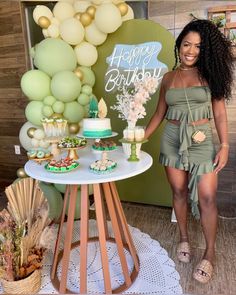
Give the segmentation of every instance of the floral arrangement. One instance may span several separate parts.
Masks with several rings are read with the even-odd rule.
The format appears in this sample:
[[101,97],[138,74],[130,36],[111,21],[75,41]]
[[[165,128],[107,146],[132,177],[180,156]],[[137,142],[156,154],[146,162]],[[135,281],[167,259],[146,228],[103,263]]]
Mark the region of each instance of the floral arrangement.
[[127,121],[129,125],[135,126],[137,120],[145,117],[146,111],[144,105],[151,99],[150,95],[154,94],[156,92],[158,85],[158,80],[153,77],[147,77],[141,81],[136,81],[134,84],[134,88],[130,89],[126,87],[122,87],[121,92],[117,96],[117,101],[115,105],[110,108],[119,112],[119,118]]

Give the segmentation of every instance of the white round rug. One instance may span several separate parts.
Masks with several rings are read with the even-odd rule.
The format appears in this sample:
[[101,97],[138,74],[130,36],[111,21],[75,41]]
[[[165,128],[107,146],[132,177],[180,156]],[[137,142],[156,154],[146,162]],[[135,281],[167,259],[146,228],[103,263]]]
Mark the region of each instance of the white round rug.
[[[175,263],[169,258],[165,249],[161,247],[158,241],[152,239],[149,235],[142,233],[139,229],[129,226],[140,262],[140,268],[138,276],[130,288],[121,294],[148,294],[163,295],[182,294],[182,289],[179,283],[179,275],[175,268]],[[103,293],[104,289],[103,276],[98,242],[88,243],[88,259],[87,274],[88,294]],[[112,285],[113,290],[124,283],[122,272],[115,243],[107,242],[107,247],[109,259],[109,267]],[[79,248],[77,247],[71,251],[70,262],[68,273],[67,287],[74,293],[79,293],[79,277],[80,257]],[[54,294],[59,293],[54,288],[50,280],[50,271],[53,257],[53,253],[50,249],[45,256],[42,272],[42,285],[39,294]],[[97,236],[96,220],[89,220],[90,237]],[[73,242],[78,241],[80,229],[80,221],[75,221],[74,228]],[[127,262],[130,272],[133,268],[133,263],[130,254],[126,251]],[[56,240],[57,226],[53,225],[51,228],[53,236],[50,242]],[[58,272],[58,277],[61,278],[61,268],[59,263]],[[108,228],[111,235],[112,231],[110,222]],[[0,293],[2,293],[1,286]]]

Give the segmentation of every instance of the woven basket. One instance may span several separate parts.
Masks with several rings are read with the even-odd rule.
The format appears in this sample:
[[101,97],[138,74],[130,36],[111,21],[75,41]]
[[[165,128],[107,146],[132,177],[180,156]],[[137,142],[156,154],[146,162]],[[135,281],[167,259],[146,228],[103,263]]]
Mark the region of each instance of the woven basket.
[[41,270],[35,270],[29,277],[16,281],[11,281],[1,280],[2,286],[5,294],[34,294],[38,292],[41,286]]

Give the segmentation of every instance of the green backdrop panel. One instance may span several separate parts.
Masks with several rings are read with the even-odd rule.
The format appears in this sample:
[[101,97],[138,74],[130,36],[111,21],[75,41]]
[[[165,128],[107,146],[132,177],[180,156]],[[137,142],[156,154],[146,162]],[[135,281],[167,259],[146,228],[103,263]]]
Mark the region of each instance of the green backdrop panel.
[[[174,63],[174,38],[170,32],[160,25],[149,20],[143,20],[137,19],[124,22],[120,28],[114,33],[109,35],[105,43],[98,47],[97,46],[99,59],[96,64],[92,67],[96,76],[96,83],[94,89],[95,95],[99,98],[104,97],[108,107],[108,115],[111,119],[112,129],[120,134],[116,138],[117,143],[122,136],[123,130],[126,126],[126,122],[118,118],[118,113],[109,107],[117,101],[114,93],[106,93],[104,89],[104,78],[108,65],[106,62],[106,58],[111,55],[116,44],[138,44],[146,42],[157,41],[162,44],[162,49],[157,58],[171,69]],[[171,191],[166,178],[164,168],[158,162],[158,158],[160,146],[160,138],[163,128],[163,123],[157,131],[153,134],[148,143],[142,144],[142,149],[150,154],[153,158],[153,166],[146,172],[131,178],[117,182],[120,196],[122,200],[144,203],[171,206]],[[138,120],[137,125],[146,125],[155,111],[159,95],[156,93],[146,105],[147,116],[143,119]],[[112,159],[112,154],[109,155]]]

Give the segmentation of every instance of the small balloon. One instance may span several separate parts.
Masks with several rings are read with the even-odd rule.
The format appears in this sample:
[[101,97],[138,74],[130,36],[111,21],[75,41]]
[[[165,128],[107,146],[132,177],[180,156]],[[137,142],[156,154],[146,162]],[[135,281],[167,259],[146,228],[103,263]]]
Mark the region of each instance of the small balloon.
[[127,4],[123,2],[124,3],[121,3],[117,4],[117,8],[118,8],[121,14],[121,16],[123,16],[127,14],[128,10],[128,5]]
[[80,17],[80,21],[84,27],[85,27],[91,24],[92,20],[92,17],[89,15],[91,14],[89,14],[85,12],[86,13],[82,13]]
[[79,132],[80,126],[76,123],[73,123],[69,124],[69,133],[72,134],[77,134]]
[[82,71],[80,70],[82,69],[76,68],[74,71],[74,72],[78,78],[82,81],[84,76]]
[[81,14],[82,13],[78,12],[74,15],[74,19],[75,18],[80,21]]
[[27,130],[27,135],[31,138],[35,137],[34,136],[34,133],[36,129],[37,128],[31,127]]
[[92,17],[90,18],[94,18],[96,12],[96,8],[92,5],[88,7],[86,11],[86,13],[87,13]]
[[38,25],[43,29],[47,29],[50,25],[51,23],[49,18],[45,16],[41,16],[38,20]]
[[19,178],[24,178],[28,177],[28,176],[25,171],[24,168],[20,168],[18,169],[17,169],[16,173]]

